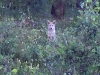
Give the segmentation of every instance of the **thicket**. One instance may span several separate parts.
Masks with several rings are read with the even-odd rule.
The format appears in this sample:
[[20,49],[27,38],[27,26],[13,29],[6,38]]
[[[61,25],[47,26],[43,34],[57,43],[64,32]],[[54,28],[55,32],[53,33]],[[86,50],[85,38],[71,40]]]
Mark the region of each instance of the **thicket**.
[[[35,23],[34,20],[36,18],[33,18],[33,25],[32,27],[28,26],[29,27],[26,26],[22,27],[23,26],[18,26],[13,17],[12,18],[7,17],[7,18],[4,17],[0,22],[0,75],[71,75],[69,74],[78,75],[99,75],[100,73],[100,39],[99,41],[100,35],[100,15],[98,12],[100,9],[99,5],[100,6],[98,1],[95,2],[96,7],[95,10],[91,0],[87,0],[80,5],[84,7],[84,10],[79,10],[79,14],[77,17],[70,20],[69,26],[64,23],[63,24],[63,20],[61,21],[61,25],[67,26],[63,29],[63,28],[58,28],[56,31],[56,36],[57,34],[56,41],[52,44],[54,45],[50,45],[47,38],[47,27],[46,22],[47,18],[42,19],[44,18],[39,19],[39,22],[41,23]],[[25,18],[22,16],[21,16],[17,18],[20,18],[23,22]],[[2,0],[5,2],[6,2],[6,0]],[[43,1],[41,0],[36,0],[38,1]],[[26,25],[30,24],[28,23],[29,24],[24,24]],[[36,1],[35,0],[31,0],[34,1]],[[24,0],[19,0],[22,1]],[[59,26],[59,21],[58,24]]]

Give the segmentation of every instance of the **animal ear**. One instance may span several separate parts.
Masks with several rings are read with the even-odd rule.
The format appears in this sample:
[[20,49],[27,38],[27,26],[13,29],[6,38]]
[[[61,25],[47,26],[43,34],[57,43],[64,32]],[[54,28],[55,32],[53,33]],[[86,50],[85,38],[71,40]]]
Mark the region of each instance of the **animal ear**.
[[53,20],[53,24],[56,24],[56,20]]
[[49,22],[51,21],[47,20],[47,24],[51,23]]

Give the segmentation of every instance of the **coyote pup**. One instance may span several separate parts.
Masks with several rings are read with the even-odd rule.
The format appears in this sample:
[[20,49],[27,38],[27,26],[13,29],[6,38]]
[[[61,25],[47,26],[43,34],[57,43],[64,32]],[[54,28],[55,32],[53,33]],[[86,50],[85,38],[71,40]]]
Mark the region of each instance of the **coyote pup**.
[[48,31],[47,29],[48,33],[47,35],[49,40],[49,41],[54,42],[56,37],[55,30],[55,28],[56,20],[53,20],[52,22],[48,20],[47,19]]

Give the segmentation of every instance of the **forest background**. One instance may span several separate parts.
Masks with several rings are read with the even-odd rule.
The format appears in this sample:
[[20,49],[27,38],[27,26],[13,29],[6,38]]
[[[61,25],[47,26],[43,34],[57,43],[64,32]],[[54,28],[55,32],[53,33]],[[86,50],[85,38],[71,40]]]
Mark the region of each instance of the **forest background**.
[[[100,1],[98,0],[0,0],[0,75],[100,75]],[[48,40],[47,35],[47,20],[51,21],[56,20],[56,41],[51,44]]]

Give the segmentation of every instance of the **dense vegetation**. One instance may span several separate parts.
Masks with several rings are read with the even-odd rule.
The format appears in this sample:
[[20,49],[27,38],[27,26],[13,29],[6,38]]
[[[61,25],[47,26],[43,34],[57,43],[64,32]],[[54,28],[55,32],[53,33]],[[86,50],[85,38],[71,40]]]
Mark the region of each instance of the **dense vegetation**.
[[[51,16],[51,10],[52,4],[57,1],[55,0],[1,0],[0,3],[0,75],[100,75],[100,24],[100,15],[99,13],[100,9],[100,5],[98,0],[94,2],[91,1],[93,0],[87,0],[85,1],[81,0],[80,7],[77,7],[77,0],[62,0],[66,2],[66,7],[64,17],[63,19],[59,19]],[[52,20],[55,19],[57,20],[56,29],[56,41],[51,43],[48,41],[47,34],[47,21],[48,19]]]

